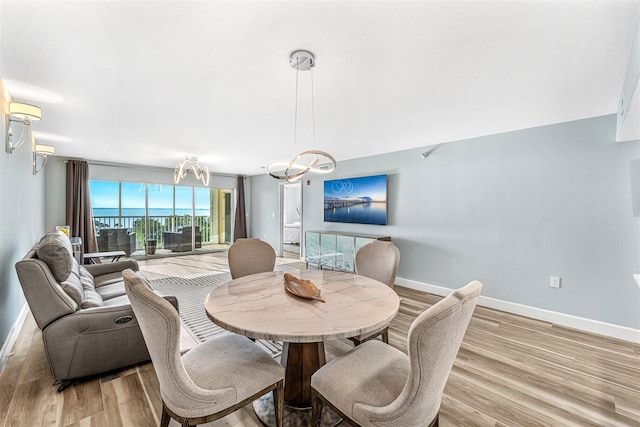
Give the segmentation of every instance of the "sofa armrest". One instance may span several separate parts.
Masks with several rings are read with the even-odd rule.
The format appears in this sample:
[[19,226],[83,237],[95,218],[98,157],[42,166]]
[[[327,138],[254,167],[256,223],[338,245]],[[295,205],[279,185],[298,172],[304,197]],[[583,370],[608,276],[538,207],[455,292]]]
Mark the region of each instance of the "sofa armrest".
[[39,328],[43,329],[49,324],[59,318],[71,314],[77,310],[78,306],[74,300],[65,292],[57,281],[44,261],[35,258],[35,251],[31,250],[23,259],[15,264],[16,271],[25,297],[29,305],[30,310]]
[[132,269],[134,271],[139,271],[139,267],[137,261],[132,259],[128,259],[126,260],[109,263],[86,265],[85,268],[95,277],[103,275],[122,271],[128,268]]

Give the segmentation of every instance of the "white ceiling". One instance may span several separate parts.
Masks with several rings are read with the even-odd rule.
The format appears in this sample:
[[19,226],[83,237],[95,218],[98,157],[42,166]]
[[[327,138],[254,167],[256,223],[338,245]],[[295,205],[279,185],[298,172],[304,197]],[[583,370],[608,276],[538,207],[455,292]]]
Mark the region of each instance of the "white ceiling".
[[[43,110],[42,120],[31,125],[37,131],[63,136],[71,141],[46,142],[55,146],[57,155],[120,163],[172,167],[185,156],[195,155],[215,173],[264,174],[262,167],[272,160],[289,160],[295,152],[313,148],[325,150],[341,160],[473,137],[615,113],[640,12],[640,1],[534,1],[494,2],[308,1],[304,2],[188,1],[0,1],[0,72],[15,99],[36,102]],[[300,109],[298,139],[294,146],[295,71],[287,65],[290,52],[304,48],[316,54],[317,64],[314,70],[316,141],[311,140],[310,100],[310,73],[300,73]],[[38,86],[46,91],[26,93],[24,84]]]

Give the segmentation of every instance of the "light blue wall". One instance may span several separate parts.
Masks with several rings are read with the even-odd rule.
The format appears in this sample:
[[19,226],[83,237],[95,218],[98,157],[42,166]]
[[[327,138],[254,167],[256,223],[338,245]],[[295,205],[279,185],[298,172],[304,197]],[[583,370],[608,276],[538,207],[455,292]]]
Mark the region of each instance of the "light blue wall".
[[265,173],[264,175],[253,176],[247,179],[250,183],[251,191],[249,195],[249,200],[247,212],[249,219],[249,228],[251,231],[247,234],[251,237],[258,237],[270,243],[278,252],[279,240],[279,224],[278,220],[279,204],[279,182]]
[[[388,173],[389,226],[323,223],[323,177],[310,175],[311,185],[303,184],[304,228],[348,231],[391,236],[402,253],[398,277],[453,289],[477,278],[484,283],[483,295],[503,300],[636,329],[640,328],[640,290],[633,280],[632,273],[640,273],[640,219],[637,212],[639,178],[640,141],[615,143],[616,116],[607,116],[448,143],[437,148],[425,159],[419,155],[427,149],[410,150],[340,162],[331,179]],[[277,224],[270,213],[277,212],[277,182],[268,176],[252,176],[252,235],[277,243]],[[562,277],[562,289],[549,288],[549,279],[552,275]]]
[[[5,122],[1,120],[0,129],[2,137],[0,152],[0,223],[0,254],[0,347],[4,344],[25,303],[26,303],[13,265],[38,241],[44,230],[44,174],[32,175],[32,148],[29,141],[9,155],[5,150]],[[0,111],[3,117],[7,110],[6,97],[2,96],[4,89],[0,78]]]
[[66,165],[63,158],[57,157],[50,157],[44,170],[45,180],[47,188],[45,195],[45,209],[47,213],[45,220],[45,230],[53,230],[57,225],[66,224]]

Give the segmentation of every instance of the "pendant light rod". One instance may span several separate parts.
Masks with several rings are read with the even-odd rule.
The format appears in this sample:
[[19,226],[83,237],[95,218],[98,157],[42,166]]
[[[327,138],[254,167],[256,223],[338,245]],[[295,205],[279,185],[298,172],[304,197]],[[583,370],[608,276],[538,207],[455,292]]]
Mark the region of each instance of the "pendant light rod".
[[[273,162],[267,165],[266,169],[270,176],[280,180],[285,180],[289,182],[297,181],[308,172],[320,173],[325,174],[335,171],[336,163],[334,157],[324,151],[316,150],[308,150],[295,155],[290,162]],[[311,71],[311,92],[312,114],[312,141],[315,146],[315,106],[313,78],[313,69],[316,61],[314,56],[311,52],[304,50],[298,50],[291,53],[289,61],[290,66],[296,70],[295,110],[294,123],[294,152],[296,151],[297,145],[298,111],[299,77],[299,71]]]

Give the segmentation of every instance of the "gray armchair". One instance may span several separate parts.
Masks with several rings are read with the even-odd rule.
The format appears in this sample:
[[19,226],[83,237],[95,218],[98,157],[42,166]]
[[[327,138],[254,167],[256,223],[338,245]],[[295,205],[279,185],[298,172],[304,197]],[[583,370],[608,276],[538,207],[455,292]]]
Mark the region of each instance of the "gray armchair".
[[124,251],[127,256],[136,251],[136,232],[131,232],[126,228],[102,228],[96,237],[99,252]]
[[[163,232],[164,248],[173,252],[183,252],[192,250],[192,227],[190,226],[178,227],[178,231],[174,232]],[[194,226],[195,236],[195,248],[197,249],[202,247],[202,237],[199,226]]]
[[[19,280],[29,307],[38,326],[42,331],[45,351],[52,375],[62,390],[70,384],[72,379],[98,374],[149,360],[149,355],[136,318],[127,298],[121,272],[125,269],[139,270],[136,260],[86,266],[80,266],[72,255],[70,240],[62,232],[53,232],[46,235],[15,266]],[[165,298],[177,307],[177,301],[174,296]]]

